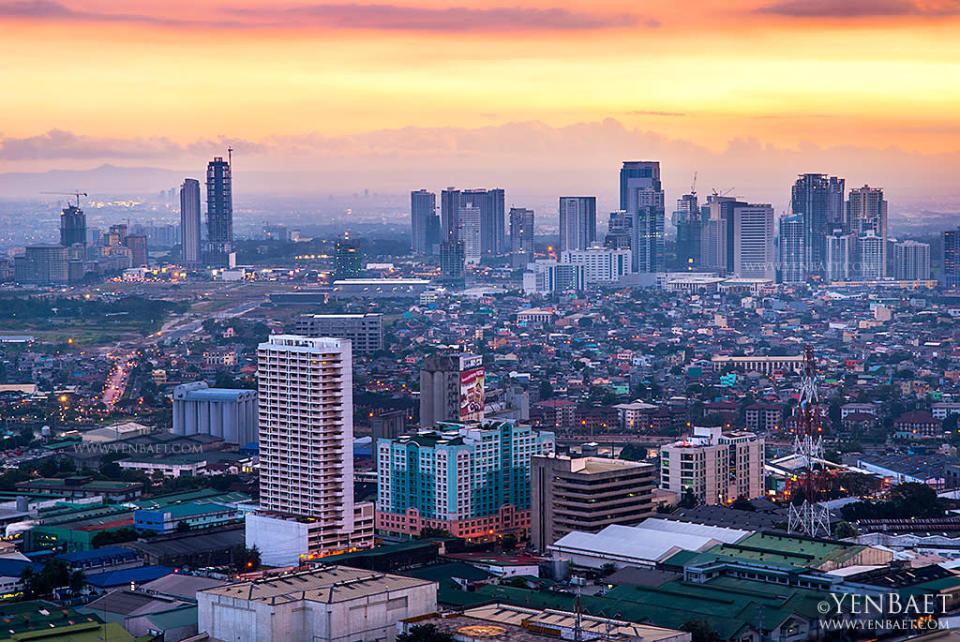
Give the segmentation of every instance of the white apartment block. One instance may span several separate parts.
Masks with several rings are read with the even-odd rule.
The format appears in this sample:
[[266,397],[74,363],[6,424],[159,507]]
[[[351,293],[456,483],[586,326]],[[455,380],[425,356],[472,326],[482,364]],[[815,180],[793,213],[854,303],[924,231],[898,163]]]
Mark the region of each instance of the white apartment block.
[[619,281],[623,277],[631,272],[632,251],[628,249],[613,249],[595,245],[583,250],[572,250],[561,253],[561,264],[583,266],[583,280],[585,284],[611,283]]
[[740,431],[723,433],[720,427],[695,427],[693,436],[661,447],[661,489],[677,493],[681,498],[689,488],[699,501],[708,505],[728,503],[739,497],[755,498],[764,495],[764,439],[752,433]]
[[481,211],[478,205],[459,208],[460,235],[459,238],[463,242],[464,248],[465,263],[475,265],[480,263],[481,253]]
[[[278,530],[293,517],[321,525],[311,528],[311,543],[301,554],[319,555],[372,545],[372,530],[358,529],[353,494],[353,441],[352,350],[348,339],[312,338],[296,335],[274,335],[258,346],[260,450],[260,509],[267,515],[276,515]],[[256,545],[263,554],[273,545],[269,528],[248,529],[248,546]]]
[[734,208],[734,261],[733,270],[735,274],[743,278],[775,279],[776,273],[774,250],[775,226],[774,208],[766,204],[738,207]]

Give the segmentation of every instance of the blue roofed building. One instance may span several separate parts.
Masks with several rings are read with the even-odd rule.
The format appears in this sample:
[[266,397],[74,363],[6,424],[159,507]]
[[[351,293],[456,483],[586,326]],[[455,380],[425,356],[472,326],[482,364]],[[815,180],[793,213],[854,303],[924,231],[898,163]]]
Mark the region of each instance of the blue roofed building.
[[197,530],[239,522],[241,518],[241,513],[235,506],[213,503],[204,503],[189,502],[180,504],[169,505],[161,508],[135,510],[134,515],[134,528],[139,532],[152,531],[158,534],[166,534],[186,530]]
[[90,575],[85,578],[86,583],[90,586],[102,589],[131,585],[139,585],[177,572],[175,568],[164,566],[145,566],[137,568],[113,571]]
[[141,556],[137,551],[119,547],[105,547],[97,549],[58,554],[55,557],[67,563],[71,570],[81,570],[88,574],[141,567],[143,563]]

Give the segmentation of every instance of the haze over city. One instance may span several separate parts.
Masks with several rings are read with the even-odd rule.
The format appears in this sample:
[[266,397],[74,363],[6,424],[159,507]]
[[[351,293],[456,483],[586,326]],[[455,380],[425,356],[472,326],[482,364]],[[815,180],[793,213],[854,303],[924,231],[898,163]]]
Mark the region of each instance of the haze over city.
[[[389,4],[238,2],[200,7],[187,2],[54,2],[26,1],[0,3],[5,54],[0,65],[12,90],[0,97],[4,120],[0,135],[0,172],[95,168],[103,164],[167,169],[189,174],[229,144],[235,148],[245,192],[317,194],[360,189],[399,193],[416,184],[498,183],[517,195],[552,196],[556,190],[598,193],[602,202],[616,200],[609,174],[624,157],[660,158],[668,195],[686,192],[694,171],[700,172],[702,189],[716,188],[787,209],[787,185],[798,172],[842,173],[853,183],[881,184],[888,192],[894,217],[959,211],[960,132],[956,123],[960,89],[947,79],[957,76],[960,48],[955,37],[960,11],[955,2],[776,0],[666,4],[542,2],[490,7],[487,3],[400,2]],[[122,193],[124,180],[106,171],[97,189]],[[5,195],[27,197],[30,191],[0,177]],[[142,188],[166,188],[166,182],[147,180]]]
[[462,0],[0,0],[0,642],[842,642],[949,642],[960,639],[960,74],[960,0],[691,0],[678,2]]

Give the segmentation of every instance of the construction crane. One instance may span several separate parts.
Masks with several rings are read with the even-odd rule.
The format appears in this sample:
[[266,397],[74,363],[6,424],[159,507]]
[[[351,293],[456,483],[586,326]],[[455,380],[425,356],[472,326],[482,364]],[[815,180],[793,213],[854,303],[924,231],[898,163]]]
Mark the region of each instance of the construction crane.
[[731,187],[722,191],[715,188],[712,189],[712,196],[717,197],[724,197],[734,191],[735,187]]
[[76,206],[79,210],[80,204],[80,197],[82,196],[87,198],[88,194],[84,192],[80,192],[79,190],[76,190],[72,192],[59,192],[49,191],[41,192],[42,194],[59,195],[63,195],[74,196],[76,199]]

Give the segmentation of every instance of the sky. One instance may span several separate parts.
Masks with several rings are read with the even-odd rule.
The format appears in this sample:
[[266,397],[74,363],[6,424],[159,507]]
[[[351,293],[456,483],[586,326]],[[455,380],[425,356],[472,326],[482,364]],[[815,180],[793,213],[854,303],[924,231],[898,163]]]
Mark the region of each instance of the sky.
[[856,184],[881,182],[912,207],[960,207],[960,31],[960,0],[688,0],[676,2],[542,0],[493,2],[421,0],[319,2],[314,0],[239,0],[203,3],[185,0],[0,0],[0,172],[34,172],[52,168],[81,169],[104,164],[193,169],[232,144],[239,171],[300,173],[303,188],[354,184],[386,189],[443,186],[464,176],[526,184],[533,191],[550,189],[551,176],[564,178],[555,191],[601,188],[598,176],[615,173],[619,159],[662,159],[672,195],[686,190],[696,170],[704,188],[721,187],[751,198],[782,201],[792,175],[807,170],[840,173]]

